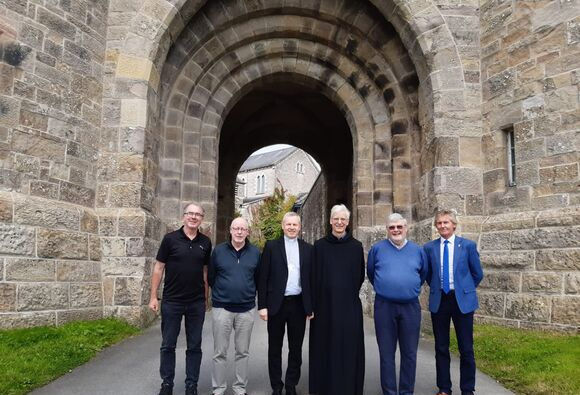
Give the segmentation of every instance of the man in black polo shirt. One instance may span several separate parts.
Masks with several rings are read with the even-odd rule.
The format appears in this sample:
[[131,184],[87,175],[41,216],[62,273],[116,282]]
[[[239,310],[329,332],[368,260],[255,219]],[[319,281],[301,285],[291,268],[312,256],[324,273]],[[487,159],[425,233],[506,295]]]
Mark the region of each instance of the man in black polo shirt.
[[160,374],[163,381],[159,395],[172,395],[175,372],[175,347],[180,330],[182,317],[185,316],[185,324],[187,345],[186,356],[186,395],[197,395],[197,385],[202,357],[201,338],[208,293],[207,272],[212,246],[208,237],[200,233],[199,229],[204,216],[204,209],[196,203],[186,204],[183,216],[183,225],[180,229],[166,234],[162,241],[157,255],[152,277],[151,292],[149,306],[154,312],[158,312],[159,304],[157,293],[164,271],[165,277],[161,310],[161,320],[162,343],[160,351]]

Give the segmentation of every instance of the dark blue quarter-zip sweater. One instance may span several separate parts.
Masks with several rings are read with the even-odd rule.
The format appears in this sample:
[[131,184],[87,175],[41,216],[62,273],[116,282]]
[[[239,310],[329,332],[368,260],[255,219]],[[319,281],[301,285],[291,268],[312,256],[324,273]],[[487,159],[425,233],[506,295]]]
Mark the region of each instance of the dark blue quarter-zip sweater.
[[260,258],[260,251],[246,240],[244,247],[237,252],[230,242],[225,242],[218,245],[214,250],[211,256],[208,274],[208,281],[212,291],[212,303],[214,307],[220,307],[233,312],[242,312],[250,310],[255,306],[256,288]]

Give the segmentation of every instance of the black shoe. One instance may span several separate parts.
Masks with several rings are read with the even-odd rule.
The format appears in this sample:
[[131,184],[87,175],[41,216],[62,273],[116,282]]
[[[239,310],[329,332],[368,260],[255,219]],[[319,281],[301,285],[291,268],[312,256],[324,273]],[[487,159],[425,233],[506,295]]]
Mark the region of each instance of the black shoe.
[[197,387],[190,386],[192,387],[186,387],[185,394],[186,395],[198,395]]
[[297,393],[295,387],[287,387],[286,390],[286,395],[297,395]]
[[159,393],[159,395],[172,395],[173,393],[173,387],[169,385],[165,384],[162,384]]
[[272,393],[272,395],[282,395],[282,390],[280,389],[274,389]]

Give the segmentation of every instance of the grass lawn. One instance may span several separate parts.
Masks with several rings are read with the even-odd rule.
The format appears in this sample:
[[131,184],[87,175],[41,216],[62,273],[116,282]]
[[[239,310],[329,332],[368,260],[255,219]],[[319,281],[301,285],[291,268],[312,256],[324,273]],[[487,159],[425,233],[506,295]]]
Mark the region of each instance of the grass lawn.
[[138,329],[124,322],[112,319],[102,319],[104,320],[72,322],[58,327],[42,327],[0,331],[0,394],[24,394],[55,379],[89,360],[104,348],[139,332]]
[[[508,328],[490,325],[475,325],[474,332],[474,345],[477,368],[500,382],[507,388],[518,394],[580,394],[580,335],[564,334]],[[451,336],[453,350],[457,350],[455,336]]]

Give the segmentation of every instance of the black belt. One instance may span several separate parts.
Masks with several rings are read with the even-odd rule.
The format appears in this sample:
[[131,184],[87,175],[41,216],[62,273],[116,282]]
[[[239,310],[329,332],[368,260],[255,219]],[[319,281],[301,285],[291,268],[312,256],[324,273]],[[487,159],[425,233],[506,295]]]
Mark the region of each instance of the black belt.
[[454,290],[451,290],[447,293],[445,293],[442,289],[441,291],[442,295],[445,296],[454,296],[455,292]]
[[296,294],[298,295],[290,295],[284,296],[284,299],[287,300],[291,300],[301,298],[301,294]]

